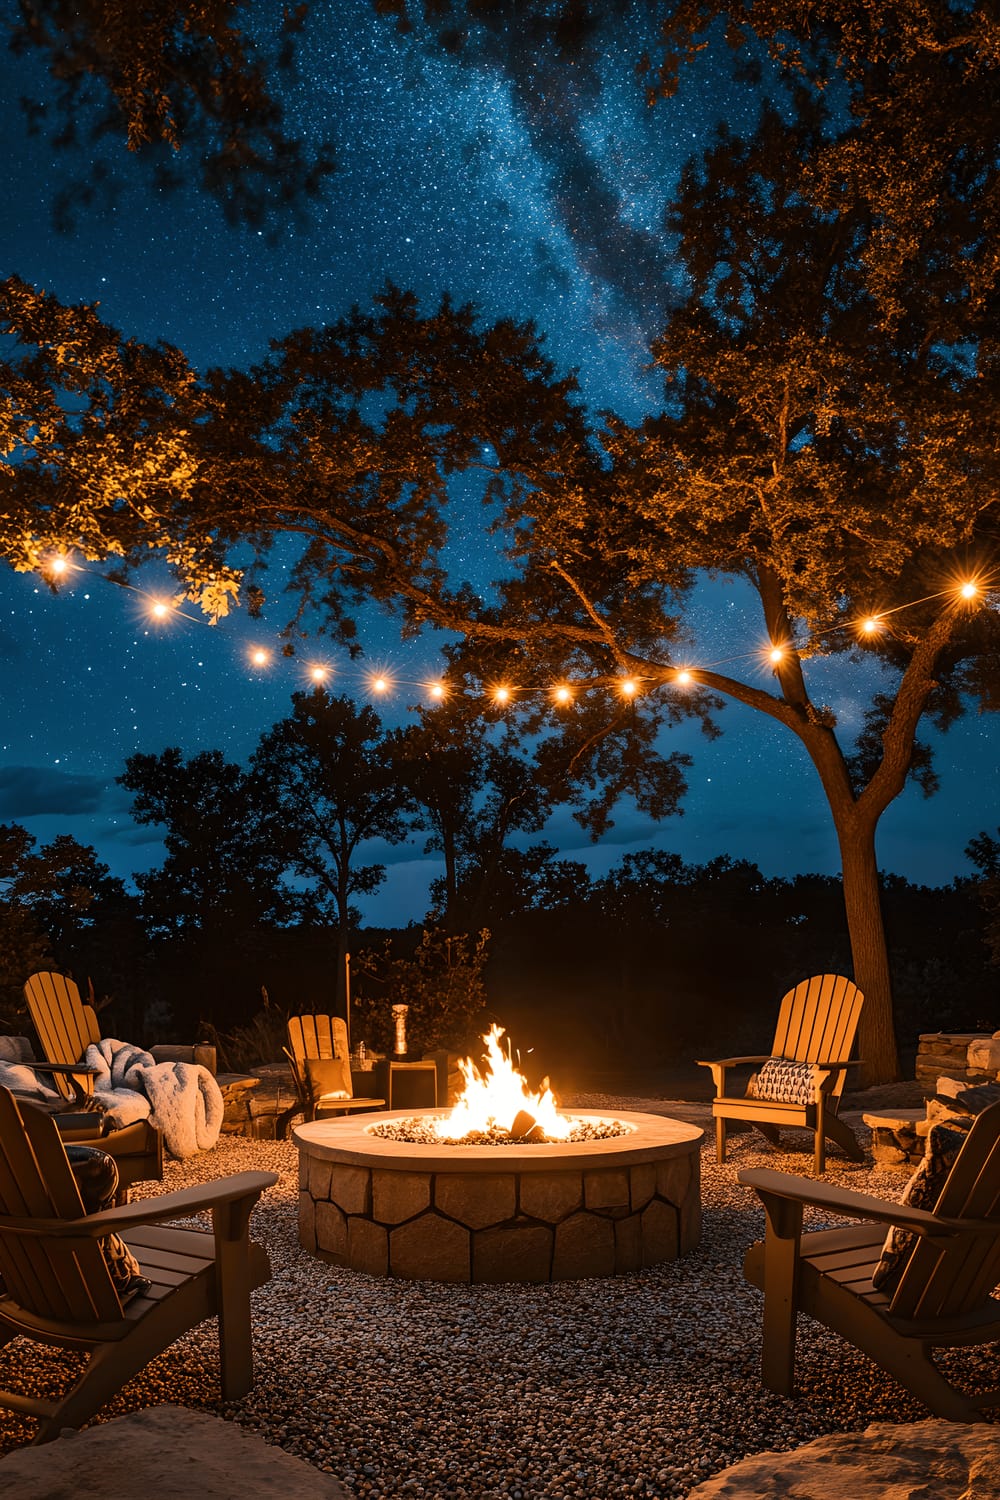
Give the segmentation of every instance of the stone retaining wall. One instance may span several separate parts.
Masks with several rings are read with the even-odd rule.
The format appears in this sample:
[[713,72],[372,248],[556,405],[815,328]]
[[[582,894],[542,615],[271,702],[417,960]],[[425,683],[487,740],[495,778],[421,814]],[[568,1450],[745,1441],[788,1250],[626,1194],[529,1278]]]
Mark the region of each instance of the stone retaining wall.
[[935,1091],[938,1077],[944,1075],[966,1082],[980,1082],[997,1076],[997,1070],[989,1071],[969,1065],[969,1048],[975,1044],[987,1043],[992,1039],[989,1033],[938,1033],[921,1034],[919,1038],[915,1069],[916,1081],[931,1094]]

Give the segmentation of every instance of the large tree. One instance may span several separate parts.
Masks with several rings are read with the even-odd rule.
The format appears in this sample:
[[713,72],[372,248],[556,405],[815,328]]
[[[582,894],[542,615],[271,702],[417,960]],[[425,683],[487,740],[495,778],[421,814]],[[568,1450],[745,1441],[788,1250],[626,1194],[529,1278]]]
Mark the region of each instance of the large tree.
[[[433,885],[434,917],[447,934],[472,933],[493,925],[498,884],[509,883],[511,863],[523,874],[525,866],[508,844],[514,834],[540,832],[556,799],[556,793],[541,780],[537,763],[518,749],[507,732],[498,740],[490,736],[488,721],[476,705],[452,700],[421,711],[420,721],[390,736],[390,745],[397,776],[409,787],[420,809],[420,822],[429,834],[424,851],[441,855],[445,872]],[[537,845],[532,864],[547,863],[556,850]],[[521,889],[522,899],[530,899],[527,881]]]
[[275,811],[280,857],[303,885],[317,922],[329,924],[336,933],[335,991],[343,1000],[345,964],[351,933],[360,920],[353,900],[376,891],[385,878],[385,864],[364,857],[378,841],[392,846],[407,839],[413,796],[397,775],[378,714],[369,706],[359,706],[346,696],[331,696],[319,688],[292,695],[292,713],[263,735],[251,760],[251,771],[265,803]]
[[285,882],[286,862],[282,845],[282,828],[276,807],[267,800],[255,778],[216,750],[202,751],[188,757],[176,746],[157,753],[137,753],[129,757],[117,783],[133,794],[132,817],[142,825],[162,828],[166,857],[161,865],[137,877],[146,925],[151,936],[172,941],[201,932],[222,943],[240,941],[242,934],[283,926],[301,914],[301,902]]

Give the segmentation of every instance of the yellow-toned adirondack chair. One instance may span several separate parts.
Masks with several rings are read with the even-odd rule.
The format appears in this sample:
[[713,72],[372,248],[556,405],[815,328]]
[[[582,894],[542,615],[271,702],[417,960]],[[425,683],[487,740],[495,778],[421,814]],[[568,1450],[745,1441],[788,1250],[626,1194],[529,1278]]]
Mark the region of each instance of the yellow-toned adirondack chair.
[[[348,1035],[346,1021],[341,1017],[318,1014],[303,1014],[288,1018],[287,1027],[288,1046],[284,1050],[290,1062],[293,1078],[306,1119],[312,1121],[320,1111],[338,1112],[359,1109],[374,1109],[384,1105],[385,1099],[365,1096],[354,1097],[351,1078]],[[311,1068],[310,1063],[330,1061],[336,1058],[344,1063],[335,1080],[336,1091],[324,1088],[325,1080],[319,1077],[321,1070]]]
[[94,1007],[82,1001],[77,984],[66,975],[44,970],[31,976],[22,988],[45,1062],[31,1065],[39,1072],[50,1076],[73,1113],[60,1118],[60,1131],[66,1141],[99,1146],[113,1156],[119,1168],[119,1198],[125,1202],[129,1188],[137,1182],[163,1180],[163,1133],[146,1119],[102,1135],[99,1113],[87,1116],[86,1112],[93,1107],[93,1069],[82,1062],[87,1047],[102,1040]]
[[47,971],[34,973],[22,987],[42,1053],[55,1086],[65,1099],[84,1107],[93,1090],[93,1071],[82,1064],[87,1046],[101,1041],[100,1027],[93,1007],[83,1002],[75,982],[62,974]]
[[[769,1388],[785,1396],[793,1393],[797,1313],[804,1313],[832,1329],[867,1354],[938,1416],[953,1421],[980,1421],[982,1408],[1000,1405],[1000,1387],[983,1394],[966,1394],[935,1365],[934,1350],[1000,1341],[1000,1302],[990,1294],[1000,1282],[1000,1103],[977,1116],[931,1212],[768,1169],[745,1169],[737,1177],[760,1196],[766,1212],[766,1238],[748,1251],[743,1272],[764,1294],[762,1379]],[[894,1293],[873,1290],[871,1278],[890,1223],[916,1234]],[[824,1214],[868,1221],[839,1229],[802,1233],[803,1205],[819,1207]]]
[[[249,1240],[249,1217],[262,1192],[278,1180],[273,1172],[249,1172],[87,1216],[54,1119],[0,1087],[0,1346],[19,1336],[90,1356],[75,1385],[58,1400],[42,1399],[22,1392],[0,1391],[0,1406],[39,1419],[35,1442],[43,1442],[87,1421],[136,1373],[189,1329],[208,1317],[219,1316],[221,1392],[228,1401],[245,1396],[252,1383],[250,1293],[271,1276],[266,1251]],[[100,1243],[110,1232],[120,1235],[137,1258],[148,1288],[122,1306]],[[191,1216],[211,1209],[213,1230],[169,1227],[162,1222]]]
[[[51,1072],[56,1086],[66,1099],[81,1104],[93,1090],[93,1071],[82,1063],[87,1046],[101,1042],[101,1031],[94,1008],[82,1000],[77,984],[69,977],[53,971],[40,971],[31,976],[24,985],[23,992],[46,1064],[43,1071]],[[179,1047],[164,1044],[149,1049],[155,1060],[189,1061],[215,1068],[214,1048],[201,1046]]]
[[[824,1172],[826,1140],[831,1139],[855,1161],[864,1156],[852,1130],[837,1115],[864,996],[854,983],[842,975],[823,974],[802,981],[782,999],[771,1055],[734,1057],[698,1063],[711,1069],[716,1092],[712,1110],[716,1125],[717,1161],[726,1160],[727,1120],[746,1121],[777,1146],[782,1128],[803,1128],[813,1131],[816,1174]],[[761,1066],[773,1059],[813,1065],[814,1086],[805,1102],[795,1102],[727,1094],[727,1069],[741,1065]]]

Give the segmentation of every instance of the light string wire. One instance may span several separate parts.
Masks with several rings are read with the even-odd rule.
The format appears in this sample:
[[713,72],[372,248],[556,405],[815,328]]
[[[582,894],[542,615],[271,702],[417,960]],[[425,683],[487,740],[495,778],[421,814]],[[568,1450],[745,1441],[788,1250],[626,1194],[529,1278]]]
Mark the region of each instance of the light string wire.
[[[887,626],[891,615],[949,597],[957,603],[986,604],[995,587],[981,577],[969,576],[937,592],[811,632],[804,638],[793,635],[752,650],[700,663],[688,662],[649,679],[638,673],[617,678],[617,693],[628,700],[642,695],[644,682],[666,687],[696,685],[698,674],[749,661],[775,668],[791,656],[798,657],[834,634],[853,633],[860,642],[873,642]],[[76,573],[130,591],[142,601],[147,619],[157,625],[180,619],[201,627],[214,628],[203,615],[184,608],[181,602],[75,561],[69,554],[60,553],[45,560],[37,572],[56,592],[60,581]],[[298,660],[299,675],[319,688],[341,680],[347,685],[350,674],[326,661],[303,661],[276,647],[245,640],[240,656],[250,668],[263,672],[280,660]],[[569,706],[577,695],[598,686],[609,686],[607,674],[598,678],[567,681],[537,688],[502,683],[486,688],[482,696],[501,708],[527,698],[547,696],[558,706]],[[354,680],[375,697],[384,697],[396,689],[412,687],[423,691],[433,702],[442,702],[452,691],[444,677],[407,678],[390,669],[354,673]]]

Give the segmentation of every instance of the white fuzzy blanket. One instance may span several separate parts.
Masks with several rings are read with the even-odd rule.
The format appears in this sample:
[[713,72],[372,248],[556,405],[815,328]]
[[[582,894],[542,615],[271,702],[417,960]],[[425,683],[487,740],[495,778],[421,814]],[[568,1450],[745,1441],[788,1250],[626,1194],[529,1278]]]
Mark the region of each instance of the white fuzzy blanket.
[[223,1096],[212,1073],[202,1065],[179,1062],[156,1062],[149,1053],[132,1044],[108,1038],[87,1047],[83,1062],[100,1070],[94,1077],[94,1093],[117,1128],[147,1116],[163,1133],[165,1147],[172,1156],[184,1159],[215,1146],[221,1129],[224,1110]]
[[[34,1096],[41,1100],[49,1102],[61,1100],[62,1094],[46,1085],[33,1067],[13,1061],[0,1059],[0,1085],[9,1089],[16,1094]],[[72,1106],[67,1102],[67,1112]]]

